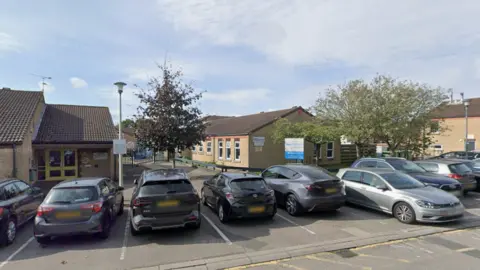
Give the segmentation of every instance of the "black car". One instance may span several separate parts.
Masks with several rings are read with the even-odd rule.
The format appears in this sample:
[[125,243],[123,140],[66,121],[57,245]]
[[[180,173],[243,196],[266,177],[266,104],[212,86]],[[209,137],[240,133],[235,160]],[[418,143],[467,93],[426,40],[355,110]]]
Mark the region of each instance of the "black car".
[[52,188],[41,205],[38,208],[34,226],[34,235],[37,241],[41,244],[45,244],[53,237],[88,234],[92,234],[104,239],[109,237],[111,227],[117,216],[123,214],[124,206],[123,187],[119,186],[108,178],[95,178],[80,178],[63,181]]
[[257,175],[238,173],[219,173],[204,182],[201,192],[202,203],[216,210],[220,221],[224,223],[233,218],[265,217],[274,218],[277,209],[274,192],[267,184],[264,179]]
[[158,169],[156,170],[147,170],[134,182],[136,186],[132,196],[130,216],[130,229],[133,236],[137,235],[142,231],[156,230],[172,228],[186,227],[196,229],[200,228],[201,224],[200,199],[195,189],[189,180],[186,172],[181,169]]
[[456,196],[459,197],[463,195],[463,188],[460,182],[447,176],[444,176],[429,172],[414,162],[404,159],[406,158],[389,157],[384,158],[362,158],[355,161],[351,166],[353,168],[378,168],[396,170],[402,171],[427,185],[441,189],[451,193]]
[[35,217],[36,210],[43,200],[44,196],[40,188],[32,187],[28,184],[20,180],[14,179],[6,179],[4,180],[0,180],[0,245],[7,245],[12,243],[15,239],[17,233],[17,229],[23,224]]

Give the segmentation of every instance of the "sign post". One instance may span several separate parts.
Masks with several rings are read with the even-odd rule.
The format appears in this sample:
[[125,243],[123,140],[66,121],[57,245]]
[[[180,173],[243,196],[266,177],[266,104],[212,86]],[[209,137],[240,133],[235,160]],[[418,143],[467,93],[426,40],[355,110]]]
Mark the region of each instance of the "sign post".
[[119,186],[122,186],[123,188],[123,164],[122,155],[126,154],[127,152],[127,147],[126,140],[124,139],[116,139],[118,140],[113,140],[113,150],[114,154],[118,154],[119,162]]
[[301,160],[303,164],[304,156],[304,139],[302,138],[286,138],[285,141],[285,159],[290,160]]

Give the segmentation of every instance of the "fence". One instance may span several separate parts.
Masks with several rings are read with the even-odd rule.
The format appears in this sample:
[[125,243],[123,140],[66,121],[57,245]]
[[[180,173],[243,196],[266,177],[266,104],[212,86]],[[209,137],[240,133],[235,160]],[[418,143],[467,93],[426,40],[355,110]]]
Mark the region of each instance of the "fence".
[[[350,164],[354,162],[357,158],[356,145],[348,145],[344,144],[342,145],[341,146],[341,163],[344,164]],[[361,156],[368,157],[372,157],[376,156],[376,146],[374,145],[370,145],[363,147],[359,150],[361,151]]]

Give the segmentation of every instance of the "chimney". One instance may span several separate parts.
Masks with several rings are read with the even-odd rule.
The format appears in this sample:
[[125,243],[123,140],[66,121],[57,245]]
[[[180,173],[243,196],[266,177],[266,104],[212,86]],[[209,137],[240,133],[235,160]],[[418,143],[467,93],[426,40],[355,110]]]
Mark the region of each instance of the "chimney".
[[11,88],[5,87],[3,87],[2,90],[11,90]]
[[462,92],[460,93],[461,97],[461,101],[463,104],[464,100],[464,93]]

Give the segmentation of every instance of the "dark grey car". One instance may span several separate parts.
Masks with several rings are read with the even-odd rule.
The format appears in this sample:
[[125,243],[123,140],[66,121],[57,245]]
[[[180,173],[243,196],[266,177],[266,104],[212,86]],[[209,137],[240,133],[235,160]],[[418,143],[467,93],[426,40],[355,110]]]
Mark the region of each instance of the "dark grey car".
[[95,234],[102,238],[108,238],[111,227],[117,215],[121,215],[123,212],[124,199],[123,194],[123,187],[118,186],[108,178],[78,178],[61,182],[51,189],[43,202],[38,208],[34,226],[34,235],[37,241],[41,244],[47,243],[51,237],[84,234]]
[[330,211],[335,210],[341,207],[345,204],[346,196],[344,183],[336,176],[321,168],[307,165],[275,165],[265,170],[262,174],[267,183],[274,190],[277,203],[284,206],[290,215],[297,215],[303,212],[322,211]]
[[141,231],[183,227],[199,228],[201,223],[200,206],[200,199],[195,189],[189,180],[185,171],[181,169],[159,169],[157,170],[148,170],[143,172],[139,179],[134,181],[136,186],[132,196],[130,216],[130,227],[132,235],[136,235]]

